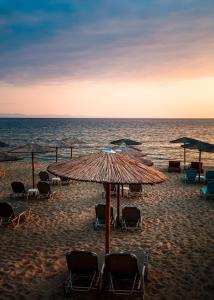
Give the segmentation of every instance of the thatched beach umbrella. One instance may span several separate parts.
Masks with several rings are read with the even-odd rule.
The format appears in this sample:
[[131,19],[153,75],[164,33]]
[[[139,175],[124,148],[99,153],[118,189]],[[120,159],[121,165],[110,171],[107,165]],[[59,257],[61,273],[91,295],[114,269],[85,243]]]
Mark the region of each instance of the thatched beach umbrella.
[[57,163],[58,159],[58,149],[61,148],[70,148],[70,146],[67,146],[63,141],[63,140],[56,139],[56,140],[49,141],[48,144],[45,145],[52,148],[52,146],[55,150],[55,160]]
[[19,154],[27,153],[31,153],[32,167],[32,178],[33,188],[35,187],[35,183],[34,168],[34,154],[38,153],[42,153],[53,152],[54,150],[53,148],[37,144],[38,143],[30,143],[23,146],[17,148],[9,152],[14,153],[21,153]]
[[120,140],[115,140],[110,142],[111,144],[118,145],[124,144],[127,145],[140,145],[143,143],[129,139],[118,139]]
[[201,156],[202,152],[214,153],[214,144],[212,144],[200,141],[193,141],[195,142],[183,145],[182,146],[185,150],[185,148],[188,149],[195,149],[199,151],[199,180],[200,182],[201,172]]
[[65,148],[70,148],[71,152],[71,159],[72,157],[73,148],[77,147],[75,146],[86,144],[85,142],[80,139],[73,137],[75,138],[66,138],[62,140],[62,143],[67,147]]
[[11,155],[5,152],[0,152],[0,162],[11,161],[15,161],[23,159],[14,155]]
[[166,180],[166,176],[159,171],[145,165],[127,155],[117,153],[105,152],[99,152],[79,157],[70,161],[52,164],[48,167],[48,171],[53,174],[58,176],[65,177],[75,180],[81,181],[102,183],[106,183],[106,241],[105,245],[106,253],[109,253],[110,239],[110,216],[111,194],[111,184],[149,184],[160,183]]
[[[191,138],[187,137],[183,137],[170,141],[170,143],[176,143],[183,144],[183,146],[187,145],[186,144],[198,142],[198,140],[196,139]],[[184,149],[184,170],[186,167],[186,147],[183,147]]]

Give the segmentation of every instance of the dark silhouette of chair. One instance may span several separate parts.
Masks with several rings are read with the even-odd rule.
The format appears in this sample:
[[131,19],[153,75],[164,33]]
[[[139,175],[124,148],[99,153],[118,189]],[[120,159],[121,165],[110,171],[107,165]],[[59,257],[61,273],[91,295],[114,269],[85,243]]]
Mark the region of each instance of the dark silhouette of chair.
[[186,183],[195,183],[197,178],[197,171],[194,169],[188,169],[184,175],[184,179]]
[[140,209],[136,207],[127,206],[122,209],[122,213],[121,226],[123,232],[129,228],[137,229],[141,229],[142,227],[142,220],[141,213]]
[[15,226],[19,225],[20,221],[26,217],[27,213],[31,212],[30,211],[30,210],[24,208],[18,207],[20,208],[14,208],[7,202],[0,202],[0,224],[3,225],[9,225],[11,224]]
[[131,195],[142,194],[143,190],[142,188],[142,184],[129,184],[129,191],[128,193],[129,197]]
[[39,177],[41,181],[48,181],[49,182],[50,181],[49,174],[47,171],[40,171],[39,173]]
[[101,275],[102,273],[101,288],[103,290],[114,294],[123,295],[131,295],[137,292],[141,293],[142,300],[144,296],[144,282],[147,278],[147,273],[148,255],[145,253],[143,253],[143,265],[141,271],[138,265],[138,261],[137,257],[133,254],[127,253],[113,253],[105,255],[105,264],[103,265]]
[[214,181],[209,181],[207,186],[201,188],[201,194],[203,197],[203,198],[207,199],[209,198],[214,199]]
[[214,181],[214,170],[210,170],[208,171],[207,171],[205,175],[205,179],[207,182]]
[[204,173],[203,164],[202,162],[198,163],[200,162],[191,162],[190,167],[190,169],[194,169],[198,172],[196,173],[199,173],[199,167],[200,169],[200,173],[203,174]]
[[168,172],[175,172],[179,173],[181,172],[180,161],[169,161]]
[[39,182],[38,182],[37,186],[39,193],[39,198],[44,198],[53,199],[53,198],[55,194],[55,192],[52,192],[51,189],[50,184],[46,182],[42,181],[41,181]]
[[19,181],[15,181],[11,183],[11,185],[13,193],[12,192],[11,197],[18,198],[24,197],[26,196],[26,192],[25,187],[23,183]]
[[[116,195],[117,187],[116,189],[116,184],[111,184],[111,193],[112,197],[114,195]],[[102,193],[102,197],[104,197],[106,192],[106,185],[104,182],[103,186],[104,188],[104,192]]]
[[66,296],[69,296],[72,291],[89,291],[93,289],[97,289],[99,285],[99,278],[100,276],[98,266],[98,258],[96,253],[85,251],[71,251],[66,255],[66,259],[68,270],[69,275],[67,279],[64,284],[64,292]]
[[[106,220],[106,205],[104,204],[98,204],[95,206],[95,210],[96,218],[94,224],[94,229],[97,229],[101,227],[101,226],[105,226]],[[114,210],[112,206],[111,205],[110,212],[110,223],[115,229],[115,219]]]

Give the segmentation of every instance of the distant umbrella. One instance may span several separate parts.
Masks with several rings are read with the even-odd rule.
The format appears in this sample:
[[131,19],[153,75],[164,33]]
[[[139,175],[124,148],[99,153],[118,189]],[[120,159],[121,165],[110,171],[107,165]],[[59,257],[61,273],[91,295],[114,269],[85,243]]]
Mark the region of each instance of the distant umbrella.
[[69,161],[53,164],[48,167],[48,171],[53,174],[58,176],[80,181],[84,181],[102,183],[106,183],[106,241],[105,248],[107,253],[109,252],[110,238],[110,215],[111,193],[111,184],[137,184],[135,183],[148,184],[161,183],[167,179],[165,175],[159,171],[145,165],[127,155],[117,153],[108,151],[109,152],[101,152],[83,156],[77,158]]
[[[196,139],[191,138],[187,137],[182,137],[171,141],[169,142],[171,143],[179,143],[185,145],[189,143],[194,143],[199,141]],[[184,150],[184,170],[186,166],[186,148],[184,147],[183,146]]]
[[8,147],[9,145],[7,143],[0,141],[0,147]]
[[140,145],[143,143],[129,139],[120,139],[118,140],[112,141],[109,143],[116,145],[124,144],[129,145]]
[[203,152],[214,153],[214,144],[207,143],[202,141],[194,141],[194,142],[187,144],[181,146],[185,149],[195,149],[199,151],[199,180],[200,182],[201,172],[201,153]]
[[61,148],[70,148],[70,146],[68,146],[62,141],[64,140],[55,139],[57,140],[51,140],[46,142],[47,144],[46,146],[53,148],[52,147],[55,149],[55,153],[56,153],[55,157],[56,163],[58,160],[58,149]]
[[38,153],[42,153],[53,152],[54,150],[53,148],[37,144],[38,143],[30,143],[23,146],[17,148],[9,152],[14,153],[31,153],[32,165],[32,175],[33,189],[35,185],[34,170],[34,154]]
[[75,146],[86,144],[84,141],[75,137],[73,138],[66,138],[62,140],[62,143],[68,148],[70,148],[71,152],[71,159],[72,157],[72,152],[73,148],[77,147]]
[[18,157],[14,155],[11,155],[5,152],[0,152],[0,162],[13,161],[21,160],[23,158]]

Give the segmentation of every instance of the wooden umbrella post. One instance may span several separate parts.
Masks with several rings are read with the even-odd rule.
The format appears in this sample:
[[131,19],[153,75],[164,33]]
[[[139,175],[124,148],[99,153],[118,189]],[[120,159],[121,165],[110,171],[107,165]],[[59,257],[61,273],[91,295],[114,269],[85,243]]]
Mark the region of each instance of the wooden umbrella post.
[[186,168],[186,152],[185,143],[184,146],[184,171]]
[[117,184],[117,227],[119,227],[120,223],[120,184]]
[[108,183],[106,185],[106,235],[105,250],[106,254],[109,253],[110,247],[110,216],[111,200],[111,185],[112,184]]
[[72,146],[70,149],[71,151],[70,157],[72,160],[72,148],[73,150]]
[[199,181],[200,183],[201,173],[201,150],[199,150]]
[[35,186],[34,173],[34,152],[31,153],[32,157],[32,177],[33,185],[33,189]]
[[58,160],[58,147],[56,147],[56,163]]

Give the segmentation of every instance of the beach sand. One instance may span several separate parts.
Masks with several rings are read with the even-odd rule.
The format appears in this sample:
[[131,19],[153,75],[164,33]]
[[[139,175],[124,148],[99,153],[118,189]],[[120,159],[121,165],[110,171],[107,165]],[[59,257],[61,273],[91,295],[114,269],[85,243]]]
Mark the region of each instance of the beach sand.
[[[11,190],[10,183],[17,179],[23,181],[27,187],[31,187],[31,168],[30,163],[20,162],[1,163],[0,168],[6,172],[6,176],[0,180],[0,201],[9,201],[15,206],[25,206],[30,207],[32,212],[30,217],[18,227],[0,227],[1,240],[0,253],[0,299],[64,299],[62,284],[67,275],[65,255],[70,249],[78,249],[96,251],[100,256],[104,256],[104,246],[105,230],[94,231],[92,224],[95,216],[94,205],[105,201],[101,197],[103,185],[73,181],[67,186],[56,186],[52,188],[58,192],[55,199],[50,201],[33,199],[25,200],[9,200]],[[167,174],[169,178],[167,182],[153,186],[145,186],[142,196],[135,198],[126,198],[121,201],[121,205],[135,205],[141,208],[143,217],[143,232],[123,232],[116,230],[111,232],[111,251],[120,251],[139,252],[143,249],[147,249],[149,253],[149,281],[145,286],[145,299],[174,299],[209,300],[213,299],[214,289],[214,223],[213,219],[214,207],[214,201],[200,199],[200,184],[186,184],[181,181],[181,174]],[[75,294],[74,299],[97,299],[93,293],[82,294]],[[36,173],[45,169],[45,164],[36,163]],[[112,299],[140,299],[137,295],[133,297],[115,297]],[[112,204],[116,208],[116,199],[112,198]],[[106,299],[102,295],[98,299]]]

